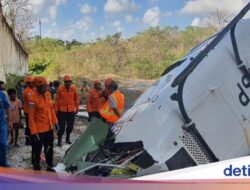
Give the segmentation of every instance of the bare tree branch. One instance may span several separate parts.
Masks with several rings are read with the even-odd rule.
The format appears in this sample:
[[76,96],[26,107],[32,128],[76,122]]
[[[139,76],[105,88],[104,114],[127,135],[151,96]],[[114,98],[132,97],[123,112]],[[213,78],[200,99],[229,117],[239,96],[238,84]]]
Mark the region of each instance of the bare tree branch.
[[205,22],[205,26],[215,28],[218,30],[220,30],[224,28],[232,19],[234,16],[234,14],[229,12],[228,10],[222,9],[218,9],[215,11],[210,13]]
[[19,41],[23,44],[29,39],[30,35],[30,30],[33,26],[34,18],[33,14],[30,8],[31,4],[31,0],[0,0],[0,3],[1,1],[3,7],[3,11],[7,21],[13,30],[14,33]]

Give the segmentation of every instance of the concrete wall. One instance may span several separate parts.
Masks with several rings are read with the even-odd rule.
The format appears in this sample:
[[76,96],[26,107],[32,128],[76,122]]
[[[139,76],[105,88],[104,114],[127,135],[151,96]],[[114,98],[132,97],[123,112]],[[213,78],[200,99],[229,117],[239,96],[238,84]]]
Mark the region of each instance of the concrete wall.
[[11,73],[9,74],[23,75],[28,72],[28,55],[17,40],[16,39],[11,29],[7,23],[3,15],[1,5],[0,3],[0,80],[6,81],[5,80],[5,75]]

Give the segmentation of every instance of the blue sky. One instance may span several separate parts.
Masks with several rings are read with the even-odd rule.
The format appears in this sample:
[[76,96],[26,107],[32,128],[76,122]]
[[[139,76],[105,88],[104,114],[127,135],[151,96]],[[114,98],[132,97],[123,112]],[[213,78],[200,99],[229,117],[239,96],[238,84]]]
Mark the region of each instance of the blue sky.
[[[91,41],[99,37],[102,38],[109,34],[113,34],[117,32],[121,32],[124,39],[132,36],[139,32],[143,31],[151,26],[158,26],[162,27],[167,26],[176,26],[183,28],[190,25],[199,26],[203,25],[210,14],[218,9],[221,9],[236,14],[249,0],[32,0],[33,12],[37,19],[42,19],[42,35],[55,38],[60,38],[64,40],[69,40],[76,39],[80,41]],[[33,34],[38,35],[38,22],[35,23]]]

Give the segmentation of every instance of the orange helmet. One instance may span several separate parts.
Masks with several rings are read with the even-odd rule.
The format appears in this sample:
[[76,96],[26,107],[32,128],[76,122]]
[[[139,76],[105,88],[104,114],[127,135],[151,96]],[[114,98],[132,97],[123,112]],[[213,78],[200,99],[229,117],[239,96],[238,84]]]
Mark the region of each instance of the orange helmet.
[[105,88],[109,88],[108,87],[110,84],[112,80],[112,78],[107,78],[105,81]]
[[102,83],[98,80],[96,80],[92,83],[95,85],[97,84],[101,84]]
[[39,77],[35,77],[33,81],[35,85],[36,86],[40,86],[47,85],[48,84],[46,79],[44,77],[38,76]]
[[65,75],[64,77],[64,81],[72,81],[72,77],[69,75]]
[[25,83],[29,83],[28,82],[30,83],[33,82],[34,78],[31,76],[27,76],[24,81]]

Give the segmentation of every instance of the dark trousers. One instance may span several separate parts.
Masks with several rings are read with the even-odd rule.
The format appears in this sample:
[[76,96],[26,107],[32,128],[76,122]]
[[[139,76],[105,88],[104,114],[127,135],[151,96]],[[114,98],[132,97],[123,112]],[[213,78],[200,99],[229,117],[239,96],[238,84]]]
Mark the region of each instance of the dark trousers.
[[31,140],[30,141],[31,134],[29,126],[29,120],[28,115],[29,114],[25,113],[25,120],[26,124],[25,133],[26,141],[30,142]]
[[7,123],[3,120],[5,120],[5,118],[0,116],[0,167],[4,167],[8,166],[7,161],[7,133],[8,135],[7,130]]
[[[58,121],[59,129],[57,133],[57,134],[60,140],[60,137],[61,139],[65,131],[65,127],[66,129],[66,134],[68,138],[73,129],[75,118],[75,113],[73,112],[63,112],[59,111],[58,114]],[[66,126],[67,124],[67,128]]]
[[4,144],[0,143],[0,167],[6,167],[7,165],[7,146]]
[[89,112],[88,114],[89,116],[88,121],[90,122],[92,119],[93,118],[95,117],[101,119],[101,116],[99,112]]
[[44,147],[44,151],[48,167],[53,167],[53,145],[54,139],[53,130],[47,132],[41,133],[38,134],[40,140],[38,142],[37,140],[35,141],[32,140],[31,145],[32,143],[32,163],[35,171],[36,170],[40,170],[40,157],[43,145]]

